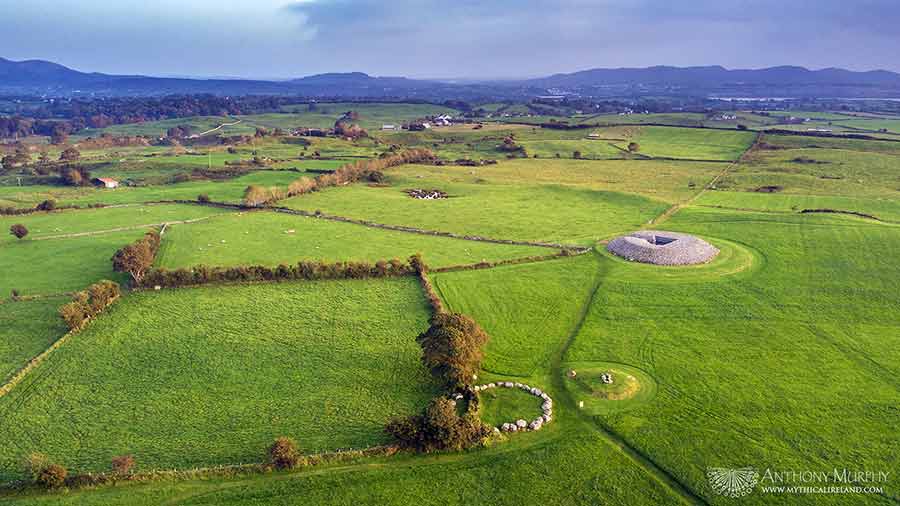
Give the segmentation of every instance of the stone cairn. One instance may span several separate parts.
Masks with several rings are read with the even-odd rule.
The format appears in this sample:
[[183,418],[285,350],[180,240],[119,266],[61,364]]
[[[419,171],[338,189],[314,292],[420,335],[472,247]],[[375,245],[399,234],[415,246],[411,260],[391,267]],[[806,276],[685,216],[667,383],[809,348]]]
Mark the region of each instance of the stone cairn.
[[542,399],[542,415],[529,422],[524,419],[520,419],[514,422],[506,422],[495,428],[495,432],[501,431],[504,432],[535,431],[540,430],[542,426],[552,420],[552,400],[549,395],[537,388],[524,384],[516,382],[498,382],[475,386],[474,390],[478,392],[494,388],[518,388],[530,394]]

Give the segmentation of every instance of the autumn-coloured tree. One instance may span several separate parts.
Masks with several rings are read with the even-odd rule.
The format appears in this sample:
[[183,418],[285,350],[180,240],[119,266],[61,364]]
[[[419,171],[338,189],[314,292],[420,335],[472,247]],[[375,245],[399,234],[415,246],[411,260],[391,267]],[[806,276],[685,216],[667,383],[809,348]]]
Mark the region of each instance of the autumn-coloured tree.
[[301,457],[299,453],[297,444],[294,439],[286,437],[278,437],[268,449],[268,455],[269,461],[276,469],[290,469],[298,465]]
[[143,237],[137,241],[122,248],[115,253],[112,258],[113,270],[116,272],[128,272],[136,283],[140,283],[145,273],[152,265],[159,247],[160,241],[159,233],[154,230],[149,232]]
[[22,239],[27,236],[29,232],[26,226],[22,224],[13,224],[10,228],[10,233],[18,239]]
[[417,341],[423,349],[422,363],[437,377],[443,380],[448,386],[457,387],[471,384],[483,361],[483,347],[490,338],[472,318],[461,314],[437,313],[432,319],[430,328],[418,336]]
[[59,160],[65,162],[73,162],[79,160],[81,155],[79,150],[76,148],[71,146],[62,151]]

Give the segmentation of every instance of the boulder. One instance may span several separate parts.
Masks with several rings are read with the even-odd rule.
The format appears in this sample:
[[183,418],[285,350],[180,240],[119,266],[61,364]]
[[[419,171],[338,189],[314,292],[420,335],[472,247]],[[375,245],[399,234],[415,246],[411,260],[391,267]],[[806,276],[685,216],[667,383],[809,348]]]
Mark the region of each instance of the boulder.
[[524,429],[528,425],[527,421],[523,419],[520,419],[516,421],[516,424],[520,429]]

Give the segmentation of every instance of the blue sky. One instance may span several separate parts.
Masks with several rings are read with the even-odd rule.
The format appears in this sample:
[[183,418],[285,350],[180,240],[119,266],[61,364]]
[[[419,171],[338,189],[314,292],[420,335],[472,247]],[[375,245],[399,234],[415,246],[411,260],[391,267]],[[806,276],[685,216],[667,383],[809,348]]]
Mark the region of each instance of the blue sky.
[[526,77],[598,67],[719,64],[735,69],[790,64],[818,68],[833,66],[862,70],[881,68],[900,72],[900,0],[541,0],[157,0],[150,2],[83,0],[0,0],[0,56],[12,59],[46,59],[87,71],[195,76],[292,77],[332,71],[361,71],[376,75],[402,75],[414,77]]

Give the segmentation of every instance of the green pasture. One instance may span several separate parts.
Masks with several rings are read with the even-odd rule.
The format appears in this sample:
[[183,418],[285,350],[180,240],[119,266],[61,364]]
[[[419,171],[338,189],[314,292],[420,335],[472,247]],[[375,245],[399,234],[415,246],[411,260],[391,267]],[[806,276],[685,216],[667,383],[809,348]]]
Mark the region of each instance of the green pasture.
[[109,279],[123,283],[127,278],[112,271],[111,257],[119,249],[143,236],[146,230],[136,229],[99,235],[43,240],[24,240],[13,242],[4,242],[0,247],[0,297],[7,297],[14,289],[25,295],[56,294],[80,290],[101,279]]
[[470,315],[487,331],[491,338],[486,347],[485,370],[493,374],[526,377],[548,367],[551,358],[563,345],[596,278],[599,266],[596,255],[586,254],[578,257],[524,265],[508,266],[489,270],[441,273],[432,275],[437,289],[452,310]]
[[[638,129],[636,137],[629,139],[636,142],[640,145],[639,154],[654,157],[708,160],[731,161],[738,159],[752,144],[756,136],[755,132],[706,129],[648,126]],[[622,148],[627,148],[628,141],[617,144]]]
[[86,209],[76,209],[37,213],[15,216],[0,216],[0,228],[4,232],[0,237],[0,245],[20,241],[8,233],[9,227],[15,223],[24,224],[30,232],[23,241],[76,234],[81,234],[125,228],[136,228],[169,222],[200,219],[228,212],[224,209],[191,205],[167,204],[137,205]]
[[[391,187],[375,187],[356,185],[330,189],[282,201],[288,207],[310,211],[320,210],[326,213],[395,225],[403,225],[435,230],[495,238],[591,244],[602,237],[639,226],[665,210],[667,203],[641,196],[558,185],[512,184],[490,184],[483,182],[458,182],[427,176],[431,169],[405,166],[391,171]],[[409,197],[404,189],[440,189],[448,193],[450,198],[438,200],[419,200]]]
[[69,300],[67,298],[53,297],[28,301],[5,301],[0,304],[0,384],[2,384],[31,359],[43,351],[68,330],[63,321],[58,315],[58,308]]
[[158,266],[169,268],[185,267],[202,264],[212,266],[296,264],[299,260],[348,261],[375,261],[381,259],[399,258],[405,261],[410,255],[420,252],[431,267],[465,264],[551,254],[556,250],[544,248],[495,244],[385,230],[309,217],[262,211],[258,212],[230,214],[201,222],[167,227],[157,261]]
[[[621,363],[644,370],[658,382],[658,394],[650,401],[626,412],[602,415],[597,419],[711,503],[726,503],[711,492],[705,476],[706,468],[750,466],[784,469],[828,469],[843,465],[851,454],[855,465],[876,469],[897,467],[890,429],[900,421],[892,407],[898,404],[898,313],[894,310],[900,302],[894,286],[899,272],[891,252],[900,247],[900,234],[896,227],[831,216],[792,216],[688,208],[666,223],[665,228],[733,241],[760,252],[749,275],[714,275],[715,269],[696,269],[694,279],[669,280],[644,266],[606,262],[600,288],[588,316],[567,357],[570,361],[599,361]],[[788,499],[755,494],[742,499],[749,504],[785,503]],[[672,445],[671,434],[678,434],[678,445]]]
[[0,475],[6,481],[17,477],[22,457],[37,450],[79,471],[107,469],[112,456],[132,453],[142,469],[173,468],[261,461],[266,447],[276,436],[296,437],[305,453],[373,445],[386,441],[381,427],[391,416],[417,412],[437,390],[420,362],[415,336],[427,326],[428,309],[415,278],[389,280],[288,283],[172,290],[132,294],[109,309],[87,329],[60,348],[10,394],[0,398],[0,424],[7,443],[0,448]]

